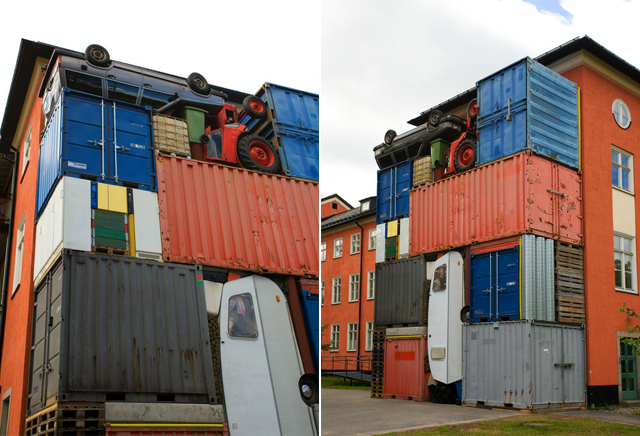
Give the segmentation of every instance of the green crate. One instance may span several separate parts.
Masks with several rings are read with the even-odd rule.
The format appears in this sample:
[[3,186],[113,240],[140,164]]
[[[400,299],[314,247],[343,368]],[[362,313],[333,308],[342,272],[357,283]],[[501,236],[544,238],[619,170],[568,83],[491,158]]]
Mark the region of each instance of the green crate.
[[94,241],[94,245],[100,247],[106,247],[119,249],[126,250],[127,248],[127,242],[123,240],[101,237],[95,237]]
[[399,236],[392,236],[394,237],[389,237],[385,239],[385,248],[396,247],[397,247],[398,237]]
[[185,106],[180,113],[180,118],[186,119],[187,125],[189,142],[201,143],[201,137],[204,133],[205,129],[205,115],[207,111],[197,107]]
[[444,155],[446,151],[450,146],[450,142],[440,138],[435,140],[430,143],[431,149],[431,165],[432,169],[436,167],[435,163],[438,161],[441,167],[444,162]]
[[93,212],[94,226],[96,228],[102,228],[120,231],[124,232],[126,228],[125,214],[114,212],[96,209],[95,208]]
[[127,237],[126,232],[117,230],[96,227],[94,230],[94,234],[96,238],[101,237],[113,239],[126,241]]

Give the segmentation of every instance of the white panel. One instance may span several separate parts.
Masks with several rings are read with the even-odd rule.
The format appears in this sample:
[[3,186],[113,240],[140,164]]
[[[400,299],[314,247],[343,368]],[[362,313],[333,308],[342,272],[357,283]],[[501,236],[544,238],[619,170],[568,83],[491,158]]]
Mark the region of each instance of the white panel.
[[218,316],[219,313],[222,294],[223,285],[220,283],[205,280],[204,283],[205,299],[207,312],[209,316]]
[[387,224],[383,223],[376,226],[376,263],[384,262],[385,258],[385,239],[386,235],[385,228]]
[[399,257],[403,258],[408,257],[409,251],[409,217],[400,219],[400,232]]
[[135,236],[136,252],[154,253],[161,255],[162,253],[161,239],[159,217],[159,210],[157,193],[137,189],[133,189],[133,201],[135,229]]
[[64,211],[63,209],[64,222],[62,226],[64,242],[64,248],[85,251],[91,251],[91,181],[69,177],[65,177],[63,180],[65,186],[64,197]]
[[632,195],[614,188],[612,188],[613,212],[613,230],[622,233],[632,236],[636,236],[635,203],[635,197]]

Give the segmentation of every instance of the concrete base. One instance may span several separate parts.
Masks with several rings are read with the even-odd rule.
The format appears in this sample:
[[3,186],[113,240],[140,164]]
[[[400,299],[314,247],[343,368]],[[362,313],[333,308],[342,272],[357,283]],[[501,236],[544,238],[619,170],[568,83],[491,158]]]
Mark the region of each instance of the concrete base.
[[176,403],[141,403],[119,402],[107,402],[105,405],[105,422],[138,423],[150,422],[159,423],[222,423],[226,422],[223,406],[219,405],[186,404]]

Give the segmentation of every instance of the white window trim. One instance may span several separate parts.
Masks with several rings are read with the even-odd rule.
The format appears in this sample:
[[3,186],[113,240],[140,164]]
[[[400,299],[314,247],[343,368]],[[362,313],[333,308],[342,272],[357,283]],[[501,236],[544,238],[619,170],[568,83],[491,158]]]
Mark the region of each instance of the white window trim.
[[[375,298],[375,270],[369,270],[367,276],[367,300],[374,300]],[[373,280],[371,280],[371,275],[373,275]]]
[[321,248],[320,252],[321,262],[327,261],[326,260],[326,242],[322,242],[321,244]]
[[[341,277],[334,277],[332,280],[332,304],[340,304],[341,296]],[[336,284],[338,280],[339,281],[338,285],[336,288]],[[336,293],[336,289],[338,290]]]
[[23,215],[17,230],[16,246],[15,251],[16,254],[14,264],[14,276],[12,296],[16,292],[21,282],[22,268],[24,249],[24,236],[25,230],[26,210]]
[[[615,289],[618,292],[633,294],[638,295],[637,276],[637,272],[636,243],[636,238],[633,236],[618,232],[614,232],[614,236],[622,237],[631,241],[631,252],[632,260],[631,264],[632,268],[631,275],[632,273],[632,288],[620,288],[616,286]],[[614,253],[620,253],[624,254],[629,253],[625,251],[619,250],[614,248]],[[614,271],[614,286],[615,284],[615,269]],[[624,275],[624,268],[622,272]]]
[[[350,253],[351,255],[360,253],[360,247],[361,243],[360,238],[360,233],[355,233],[351,235],[350,240]],[[354,249],[354,241],[356,241],[357,239],[357,247],[358,248]]]
[[[613,179],[612,182],[612,187],[623,192],[634,194],[634,179],[633,158],[633,154],[630,153],[612,144],[611,150],[620,154],[628,158],[629,160],[629,190],[625,189],[621,186],[613,185]],[[614,162],[612,159],[611,163],[619,168],[619,178],[621,181],[621,172],[624,167],[620,163]]]
[[373,345],[373,333],[374,325],[373,321],[367,321],[366,324],[366,334],[365,347],[365,351],[372,351]]
[[[630,110],[627,104],[621,99],[615,99],[612,104],[612,114],[614,115],[614,119],[617,125],[624,130],[627,130],[630,126],[632,121],[631,116]],[[625,109],[629,117],[629,121],[627,125],[623,126],[619,121],[616,115],[616,105],[617,103]]]
[[[330,352],[338,352],[339,350],[340,324],[332,324],[331,326],[330,347]],[[334,340],[334,334],[336,338],[335,342]]]
[[[334,250],[333,257],[334,259],[339,258],[341,258],[343,253],[343,239],[341,236],[340,238],[336,238],[334,241]],[[338,253],[338,247],[340,247],[340,252],[338,256]],[[338,244],[338,241],[340,241],[340,244]]]
[[[354,323],[348,323],[347,336],[347,347],[346,351],[351,352],[357,351],[358,339],[358,323],[356,322]],[[355,340],[352,340],[352,334],[355,333]],[[355,331],[351,328],[355,326]]]
[[325,305],[324,304],[325,290],[325,280],[321,280],[321,306]]
[[374,228],[369,230],[368,250],[371,251],[376,249],[377,239],[377,230],[378,229]]
[[[349,302],[357,302],[359,298],[359,292],[360,280],[359,273],[355,273],[357,274],[350,274],[349,277]],[[355,285],[355,289],[353,289],[354,285],[353,278],[356,278]],[[355,292],[355,299],[354,296],[354,290]]]
[[30,159],[30,153],[32,137],[32,125],[30,125],[28,131],[28,132],[23,145],[23,151],[22,156],[23,160],[22,165],[22,176],[24,175],[27,165]]

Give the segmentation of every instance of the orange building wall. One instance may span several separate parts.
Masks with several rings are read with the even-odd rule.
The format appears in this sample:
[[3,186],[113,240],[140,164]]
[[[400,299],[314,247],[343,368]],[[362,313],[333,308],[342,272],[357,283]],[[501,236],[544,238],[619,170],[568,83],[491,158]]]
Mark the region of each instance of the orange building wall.
[[[321,205],[321,218],[323,218],[347,211],[347,210],[343,205],[336,201],[332,201]],[[338,207],[334,209],[334,204]]]
[[[323,360],[322,369],[330,369],[330,364],[325,359],[332,357],[345,356],[354,358],[359,355],[370,355],[372,351],[365,351],[366,343],[366,322],[374,320],[374,300],[367,300],[367,291],[368,271],[375,271],[375,249],[371,250],[368,249],[370,229],[375,229],[375,217],[367,217],[360,224],[364,230],[361,236],[362,271],[360,277],[360,293],[361,315],[358,330],[359,341],[357,351],[346,351],[348,338],[348,322],[358,322],[359,302],[349,302],[349,275],[360,272],[360,254],[350,254],[350,242],[352,234],[360,232],[360,228],[353,223],[337,232],[321,236],[321,242],[327,242],[327,260],[321,263],[321,279],[325,281],[325,292],[324,303],[321,308],[321,325],[328,325],[323,334],[322,339],[323,344],[330,344],[331,334],[331,324],[340,324],[339,352],[334,352],[326,350],[321,353]],[[332,281],[333,277],[342,277],[341,303],[332,305]],[[334,240],[343,237],[343,254],[341,258],[333,259]]]
[[[618,385],[617,331],[626,331],[625,322],[632,324],[632,320],[618,312],[623,303],[640,311],[640,298],[636,295],[615,291],[614,264],[611,162],[611,144],[615,145],[636,156],[634,174],[634,192],[640,192],[639,172],[640,158],[640,99],[582,64],[562,74],[579,85],[581,90],[582,157],[585,246],[584,270],[585,276],[587,376],[587,386]],[[630,109],[632,120],[631,126],[626,131],[617,126],[612,114],[612,103],[617,98],[623,99]],[[640,255],[640,245],[636,239],[636,266]],[[640,202],[635,200],[636,217],[640,216]],[[636,226],[636,238],[640,236]]]
[[[22,136],[20,149],[16,163],[18,173],[14,209],[14,223],[11,249],[4,339],[2,353],[2,364],[0,368],[0,386],[4,395],[8,388],[12,388],[8,431],[10,435],[24,434],[25,426],[26,403],[29,377],[29,368],[33,304],[33,267],[35,236],[35,205],[40,134],[43,128],[44,122],[41,106],[41,99],[37,98],[31,111],[30,122],[32,126],[30,158],[23,176],[22,170],[23,162],[22,148],[29,126],[28,122]],[[13,296],[14,267],[19,223],[26,210],[22,267],[20,284]]]

